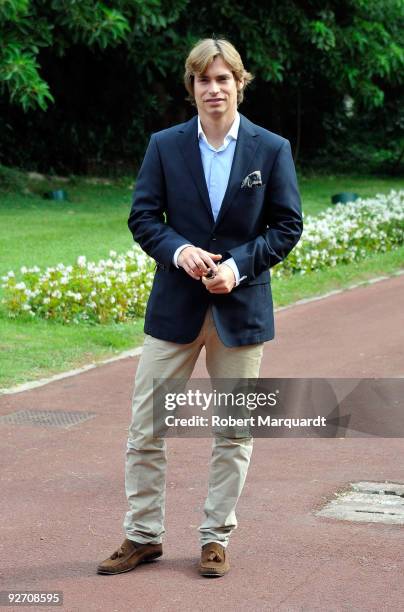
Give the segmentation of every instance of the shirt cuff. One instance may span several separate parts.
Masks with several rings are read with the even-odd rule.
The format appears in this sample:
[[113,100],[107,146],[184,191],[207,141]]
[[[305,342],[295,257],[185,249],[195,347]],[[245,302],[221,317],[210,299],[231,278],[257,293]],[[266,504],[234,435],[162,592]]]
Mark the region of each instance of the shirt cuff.
[[235,262],[234,258],[231,258],[226,260],[222,263],[228,265],[232,270],[234,274],[235,278],[235,286],[238,286],[242,280],[243,280],[248,277],[245,275],[240,278],[240,274],[236,263]]
[[185,248],[189,246],[194,246],[191,244],[184,244],[179,247],[176,250],[173,257],[173,263],[177,269],[178,267],[179,269],[178,263],[177,263],[180,252]]

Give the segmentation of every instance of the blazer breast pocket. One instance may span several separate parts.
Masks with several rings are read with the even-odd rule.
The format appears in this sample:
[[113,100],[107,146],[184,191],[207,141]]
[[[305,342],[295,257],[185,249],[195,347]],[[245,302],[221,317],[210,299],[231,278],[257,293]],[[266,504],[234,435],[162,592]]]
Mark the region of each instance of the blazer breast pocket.
[[241,188],[239,194],[240,199],[245,200],[255,200],[260,197],[265,193],[265,189],[266,185],[258,185],[255,187],[244,187],[242,190]]
[[263,185],[248,187],[250,188],[240,188],[240,196],[243,198],[254,198],[264,193],[265,192],[266,184],[261,184]]

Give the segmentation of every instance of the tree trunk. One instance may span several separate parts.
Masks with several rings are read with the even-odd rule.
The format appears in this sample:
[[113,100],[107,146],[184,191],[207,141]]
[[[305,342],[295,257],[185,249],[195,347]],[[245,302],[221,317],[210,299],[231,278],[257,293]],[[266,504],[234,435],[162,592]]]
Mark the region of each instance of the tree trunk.
[[297,94],[297,107],[296,111],[297,113],[296,136],[296,142],[294,154],[294,161],[296,165],[299,155],[300,151],[301,137],[301,113],[302,115],[301,108],[301,91],[298,87]]

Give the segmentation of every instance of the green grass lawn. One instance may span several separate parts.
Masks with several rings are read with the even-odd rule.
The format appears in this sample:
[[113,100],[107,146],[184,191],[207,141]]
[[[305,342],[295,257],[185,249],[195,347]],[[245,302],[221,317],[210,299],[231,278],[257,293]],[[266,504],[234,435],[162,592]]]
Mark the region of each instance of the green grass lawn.
[[[95,260],[107,256],[111,249],[121,253],[131,247],[132,239],[127,226],[133,180],[129,178],[115,181],[113,185],[100,184],[95,185],[76,179],[68,183],[48,182],[31,182],[29,194],[0,193],[0,276],[12,269],[18,274],[20,266],[67,264],[73,263],[80,254]],[[10,320],[4,310],[0,307],[0,388],[82,365],[91,361],[107,357],[138,345],[142,338],[142,321],[120,325],[94,326],[65,326],[58,323],[36,320]],[[286,281],[273,281],[275,305],[279,306],[379,275],[387,274],[404,267],[404,247],[383,255],[377,255],[358,264],[352,264],[301,277],[294,277]],[[384,179],[362,176],[300,177],[300,185],[305,215],[316,214],[330,205],[330,195],[342,191],[355,191],[361,196],[366,197],[396,189],[404,189],[404,179]],[[67,189],[70,202],[53,202],[42,198],[42,192],[59,187]]]
[[49,321],[39,320],[9,319],[3,309],[0,313],[0,388],[15,384],[33,380],[90,363],[113,355],[141,344],[143,339],[143,320],[138,320],[134,323],[99,326],[75,325],[69,326]]
[[352,192],[357,193],[360,197],[365,198],[371,197],[379,193],[388,193],[393,189],[398,190],[404,188],[404,178],[394,177],[379,178],[374,176],[352,176],[348,175],[340,176],[335,176],[329,175],[312,177],[305,176],[299,177],[299,185],[302,198],[304,214],[309,215],[315,215],[331,205],[331,196],[341,192]]
[[352,285],[378,277],[390,275],[400,270],[404,270],[404,246],[387,253],[370,256],[362,261],[327,269],[302,276],[297,275],[288,279],[276,280],[271,281],[275,307],[285,306],[301,299],[322,295],[336,289],[346,288]]
[[[16,272],[23,265],[49,266],[61,262],[71,265],[81,253],[91,260],[106,257],[111,249],[121,252],[130,248],[133,243],[132,237],[127,227],[127,220],[130,208],[132,187],[130,178],[115,185],[91,185],[81,181],[75,181],[71,184],[46,183],[38,182],[32,183],[32,193],[23,195],[0,192],[0,242],[1,246],[0,275],[13,268]],[[43,199],[41,193],[60,186],[68,191],[70,202],[59,202]]]

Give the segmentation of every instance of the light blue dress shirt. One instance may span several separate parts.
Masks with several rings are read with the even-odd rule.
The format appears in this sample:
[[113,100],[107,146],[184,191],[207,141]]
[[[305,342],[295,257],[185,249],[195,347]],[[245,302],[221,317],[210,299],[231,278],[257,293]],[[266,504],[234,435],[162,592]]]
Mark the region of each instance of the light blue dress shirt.
[[[216,149],[209,143],[203,131],[199,116],[198,117],[198,134],[199,146],[205,178],[214,219],[216,222],[227,187],[230,175],[238,134],[240,122],[240,116],[237,111],[235,119],[229,131],[225,137],[222,146]],[[236,285],[245,278],[245,276],[240,279],[238,268],[233,258],[225,260],[226,265],[230,266],[235,275]],[[184,244],[176,250],[173,259],[173,263],[178,267],[177,261],[180,252],[187,246],[194,246],[189,244]]]
[[205,178],[208,190],[214,220],[216,221],[227,187],[234,155],[240,122],[240,117],[237,112],[235,119],[220,148],[216,149],[208,142],[202,128],[199,116],[198,117],[198,133],[199,147],[201,155]]

